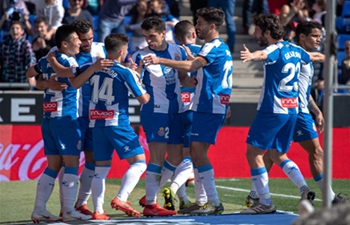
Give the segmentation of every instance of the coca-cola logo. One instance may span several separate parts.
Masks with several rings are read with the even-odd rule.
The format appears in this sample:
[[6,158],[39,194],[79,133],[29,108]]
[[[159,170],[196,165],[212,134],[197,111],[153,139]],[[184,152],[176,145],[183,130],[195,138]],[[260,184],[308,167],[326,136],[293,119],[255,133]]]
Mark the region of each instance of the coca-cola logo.
[[[35,180],[39,179],[41,175],[44,171],[47,166],[47,159],[44,153],[43,139],[33,145],[29,144],[10,144],[6,147],[0,142],[0,181],[21,180]],[[84,153],[81,151],[80,162],[80,166],[79,172],[84,167],[85,161]]]
[[93,120],[109,120],[114,118],[114,114],[115,114],[114,110],[90,110],[90,119]]
[[6,147],[0,142],[0,172],[1,176],[0,181],[18,180],[29,180],[38,179],[48,164],[45,156],[43,153],[43,141],[41,140],[33,146],[29,144],[10,144]]

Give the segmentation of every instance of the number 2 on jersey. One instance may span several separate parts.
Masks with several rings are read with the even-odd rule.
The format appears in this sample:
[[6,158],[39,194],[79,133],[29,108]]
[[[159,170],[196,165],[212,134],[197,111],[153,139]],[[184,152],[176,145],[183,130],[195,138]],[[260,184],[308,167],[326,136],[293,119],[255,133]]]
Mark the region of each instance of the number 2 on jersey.
[[231,77],[232,75],[232,70],[233,62],[231,61],[226,61],[226,62],[223,69],[224,70],[224,74],[221,85],[223,89],[224,88],[231,88],[232,86],[232,81]]
[[293,87],[295,91],[298,91],[298,84],[299,83],[295,82],[291,85],[287,85],[288,81],[289,82],[297,75],[299,76],[300,67],[300,63],[299,61],[296,65],[292,63],[288,63],[284,66],[283,67],[281,72],[284,74],[288,73],[289,71],[289,74],[279,82],[278,90],[282,92],[291,92],[293,89]]
[[90,79],[90,83],[93,87],[92,89],[91,100],[93,103],[97,103],[99,100],[106,101],[107,105],[111,105],[115,98],[114,99],[113,92],[113,79],[111,78],[105,77],[102,84],[100,88],[99,87],[100,76],[96,75],[95,75]]

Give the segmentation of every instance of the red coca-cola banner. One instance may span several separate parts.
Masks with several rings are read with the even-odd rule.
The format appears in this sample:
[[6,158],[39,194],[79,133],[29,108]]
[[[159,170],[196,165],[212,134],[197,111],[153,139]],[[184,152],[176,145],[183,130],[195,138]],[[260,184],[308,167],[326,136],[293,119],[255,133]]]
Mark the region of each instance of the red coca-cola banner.
[[[47,163],[43,148],[43,143],[41,133],[41,129],[39,125],[0,125],[0,181],[27,180],[34,180],[38,179],[46,167]],[[245,178],[250,177],[250,171],[245,156],[246,147],[245,140],[249,127],[224,127],[220,130],[216,146],[210,146],[209,155],[212,164],[215,170],[215,176],[219,178]],[[350,128],[333,128],[333,178],[344,179],[350,179],[350,168],[347,161],[350,157]],[[290,152],[288,153],[289,157],[297,163],[306,178],[312,178],[309,168],[307,153],[297,144],[293,142]],[[121,178],[128,167],[128,163],[125,160],[121,161],[116,154],[114,156],[111,170],[108,176],[110,178]],[[145,150],[147,160],[149,154],[146,139],[141,126],[139,129],[139,140]],[[270,173],[270,177],[286,177],[281,169],[276,167]],[[84,164],[84,156],[82,152],[80,162],[80,172]]]

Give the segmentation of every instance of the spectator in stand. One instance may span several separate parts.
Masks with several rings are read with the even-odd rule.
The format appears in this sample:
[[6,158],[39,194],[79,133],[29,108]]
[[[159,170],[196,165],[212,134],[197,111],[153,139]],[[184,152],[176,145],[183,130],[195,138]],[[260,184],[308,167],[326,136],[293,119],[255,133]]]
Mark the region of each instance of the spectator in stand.
[[315,0],[315,1],[312,6],[312,10],[314,10],[313,21],[317,22],[321,24],[322,24],[322,16],[326,14],[326,0]]
[[103,7],[102,8],[99,14],[98,30],[99,34],[99,42],[104,42],[105,37],[111,33],[121,33],[125,34],[126,30],[124,24],[124,18],[138,1],[139,0],[107,0]]
[[19,21],[15,21],[11,24],[10,31],[10,36],[5,39],[0,45],[0,53],[1,73],[0,82],[19,83],[23,83],[27,82],[26,71],[30,66],[35,65],[36,61],[30,42],[26,38],[23,26]]
[[345,42],[344,50],[346,54],[346,58],[342,61],[342,75],[341,84],[350,85],[350,40]]
[[281,7],[280,14],[280,19],[281,23],[284,28],[285,32],[283,39],[292,42],[295,36],[295,30],[298,24],[298,23],[307,21],[309,19],[308,16],[308,10],[306,9],[306,5],[305,0],[289,0],[287,4],[285,4]]
[[339,17],[341,17],[342,13],[343,6],[344,2],[348,1],[346,0],[337,0],[336,12],[336,16]]
[[31,25],[28,19],[29,19],[29,12],[24,1],[22,0],[0,0],[0,14],[1,18],[0,23],[0,30],[4,30],[4,36],[5,36],[9,35],[11,23],[14,21],[20,21],[23,25],[24,23],[25,27],[28,31],[31,30]]
[[130,44],[129,53],[134,53],[134,52],[147,46],[148,45],[143,35],[141,25],[144,19],[149,12],[149,6],[147,1],[145,0],[139,0],[135,8],[135,12],[132,13],[132,17],[130,23],[130,25],[126,26],[126,30],[131,30],[132,32],[132,37],[130,41]]
[[57,29],[61,24],[64,14],[64,9],[62,3],[62,1],[54,0],[31,0],[29,1],[34,3],[36,7],[36,15],[39,17],[44,17],[47,19],[47,23],[49,26],[49,30],[47,34],[45,36],[45,40],[50,40],[53,36],[55,33]]
[[177,19],[171,14],[165,11],[164,10],[165,6],[167,5],[165,1],[166,0],[150,0],[150,7],[152,11],[150,15],[147,16],[157,16],[161,17],[164,21],[166,25],[166,33],[165,40],[168,42],[175,43],[175,41],[173,31],[174,26],[180,21]]
[[105,0],[84,0],[84,3],[83,8],[87,10],[93,15],[98,15],[101,9],[105,2]]
[[180,15],[180,9],[179,5],[181,0],[166,0],[166,4],[169,8],[169,13],[178,19],[179,19]]
[[274,0],[268,0],[269,12],[272,14],[280,15],[280,11],[282,6],[287,3],[288,0],[280,0],[278,1]]
[[242,16],[243,20],[243,32],[244,34],[248,34],[251,23],[251,15],[254,11],[255,12],[258,14],[265,14],[269,13],[268,3],[267,0],[245,0],[243,4]]
[[33,50],[35,54],[37,61],[42,57],[47,55],[51,48],[55,46],[55,42],[53,36],[52,38],[48,40],[45,38],[48,32],[49,26],[47,22],[45,17],[37,17],[34,22],[33,42],[32,43]]
[[64,24],[71,24],[74,20],[79,19],[83,19],[88,20],[92,25],[93,23],[93,19],[91,14],[88,10],[82,9],[83,3],[84,5],[84,0],[70,0],[70,8],[67,8],[69,9],[65,11],[64,16],[62,22]]
[[207,7],[208,3],[207,4],[207,0],[190,0],[190,8],[192,12],[193,18],[193,25],[196,25],[197,21],[197,18],[196,13],[198,9],[202,8]]
[[225,19],[227,30],[228,37],[227,42],[226,42],[232,54],[234,51],[236,28],[234,20],[234,12],[235,4],[236,0],[208,0],[208,5],[209,7],[220,8],[224,11],[225,15]]

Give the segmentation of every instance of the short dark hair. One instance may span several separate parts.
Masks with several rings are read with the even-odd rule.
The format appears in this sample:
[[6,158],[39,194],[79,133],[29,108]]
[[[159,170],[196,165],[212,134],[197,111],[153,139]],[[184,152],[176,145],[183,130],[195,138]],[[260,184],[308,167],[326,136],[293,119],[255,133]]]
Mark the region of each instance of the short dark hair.
[[163,20],[163,19],[158,16],[147,17],[142,23],[141,26],[142,29],[147,31],[153,29],[157,32],[160,33],[166,30],[166,26],[164,21]]
[[13,27],[12,26],[17,24],[20,25],[20,26],[24,31],[25,27],[22,22],[16,20],[11,22],[11,26],[9,27]]
[[91,23],[90,22],[90,21],[83,19],[76,19],[78,20],[74,20],[71,24],[75,29],[75,30],[78,34],[80,33],[85,34],[89,32],[91,28],[92,32],[93,31],[93,27]]
[[270,34],[273,39],[277,40],[282,38],[284,33],[284,29],[282,25],[278,16],[274,14],[259,14],[253,18],[253,23],[254,25],[259,27],[262,31],[264,34],[268,29],[270,32]]
[[313,21],[305,21],[307,22],[302,22],[297,25],[296,32],[296,37],[297,43],[299,40],[299,35],[302,34],[306,35],[307,37],[312,31],[312,29],[317,29],[322,30],[322,25],[320,23]]
[[183,39],[187,38],[191,38],[191,30],[194,29],[195,29],[193,24],[190,21],[186,20],[182,20],[175,25],[174,30],[175,35],[179,38]]
[[219,30],[223,23],[225,19],[225,13],[220,9],[219,9],[212,7],[203,7],[205,8],[198,9],[196,12],[196,16],[198,17],[202,17],[207,23],[211,23],[215,24],[216,28],[216,30]]
[[130,39],[127,35],[123,34],[112,34],[114,33],[107,35],[104,41],[105,47],[107,52],[114,52],[120,50],[123,46],[127,45]]
[[70,40],[72,34],[76,32],[73,26],[71,25],[61,25],[57,30],[55,34],[55,42],[57,47],[60,48],[63,41],[69,41],[69,38]]
[[35,18],[34,23],[35,24],[37,24],[43,22],[48,25],[47,18],[45,17],[39,16]]

